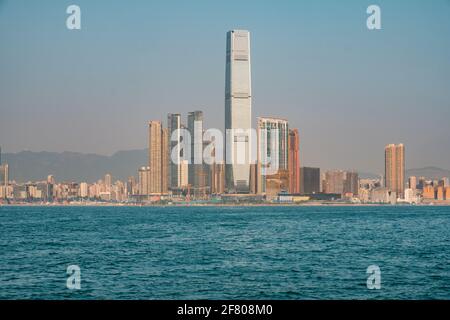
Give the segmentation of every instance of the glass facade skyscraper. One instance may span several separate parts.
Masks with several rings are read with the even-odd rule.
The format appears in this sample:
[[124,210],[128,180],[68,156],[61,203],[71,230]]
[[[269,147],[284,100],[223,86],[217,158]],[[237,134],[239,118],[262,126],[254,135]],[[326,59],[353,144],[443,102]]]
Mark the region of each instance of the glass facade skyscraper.
[[[289,169],[288,158],[289,152],[288,148],[289,144],[289,128],[288,121],[284,119],[268,117],[259,117],[257,123],[257,151],[258,155],[257,170],[257,192],[261,194],[267,193],[268,179],[282,181],[290,179],[288,169]],[[279,192],[283,189],[288,189],[290,185],[281,186],[285,184],[280,182],[277,188]]]
[[[167,163],[168,168],[167,172],[168,176],[166,179],[168,180],[168,188],[176,188],[180,187],[181,183],[181,176],[180,172],[181,168],[181,148],[180,144],[181,138],[180,132],[181,126],[181,115],[177,113],[178,114],[169,113],[167,118],[168,128],[168,144],[169,148],[167,151]],[[175,159],[171,158],[174,157]]]
[[203,111],[194,111],[188,113],[188,129],[191,135],[190,150],[191,156],[190,160],[189,169],[188,179],[189,183],[194,189],[194,191],[198,190],[201,186],[201,180],[203,173]]
[[227,192],[232,193],[248,193],[250,188],[250,163],[252,158],[251,151],[251,108],[252,104],[251,83],[250,37],[250,33],[245,30],[232,30],[227,33],[226,70],[225,103],[225,128],[226,132],[225,143],[226,175],[226,182]]

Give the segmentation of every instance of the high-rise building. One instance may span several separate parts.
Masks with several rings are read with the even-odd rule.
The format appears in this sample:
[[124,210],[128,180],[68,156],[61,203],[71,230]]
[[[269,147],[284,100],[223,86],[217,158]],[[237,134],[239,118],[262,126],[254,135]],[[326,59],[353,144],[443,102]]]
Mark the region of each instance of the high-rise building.
[[346,171],[338,170],[333,171],[327,171],[325,174],[324,184],[323,189],[324,193],[331,194],[339,194],[343,195],[347,194],[358,195],[359,190],[359,178],[358,173]]
[[359,191],[359,176],[357,172],[346,172],[345,175],[344,190],[343,194],[351,194],[354,196],[358,195]]
[[[200,187],[201,194],[204,196],[211,193],[211,168],[209,163],[203,162],[201,169],[199,170],[201,178],[199,187]],[[210,143],[211,145],[211,141],[206,141],[206,140],[201,144],[203,145],[202,150],[202,154],[204,149],[205,151]],[[215,148],[214,150],[214,158],[215,156]]]
[[209,179],[208,183],[210,188],[210,194],[223,194],[225,191],[225,165],[222,159],[218,160],[216,157],[216,150],[215,145],[211,151],[211,162],[209,165],[205,163],[205,170],[209,170]]
[[299,153],[300,146],[300,142],[298,129],[289,130],[289,143],[288,141],[289,149],[288,159],[289,179],[289,193],[296,194],[300,193],[300,151]]
[[139,168],[138,173],[138,194],[141,196],[147,196],[148,194],[148,189],[149,183],[148,183],[150,168],[147,166],[143,166]]
[[252,125],[251,116],[252,97],[251,88],[251,70],[250,47],[250,33],[245,30],[232,30],[227,33],[226,60],[225,108],[225,148],[226,170],[226,184],[228,193],[249,193],[250,165],[252,159],[251,126]]
[[47,179],[47,183],[50,184],[54,184],[56,183],[55,179],[53,175],[48,175]]
[[436,199],[440,201],[446,200],[445,199],[445,188],[443,186],[439,186],[438,188],[437,186],[436,195]]
[[112,178],[111,174],[106,174],[104,178],[105,191],[108,192],[112,191],[111,190],[112,182]]
[[450,187],[445,187],[445,199],[450,202]]
[[4,199],[7,195],[7,190],[9,183],[9,167],[7,163],[2,164],[1,147],[0,148],[0,187],[3,188]]
[[408,183],[408,187],[413,190],[416,190],[417,188],[418,183],[417,182],[417,177],[413,176],[411,176],[410,178],[409,176]]
[[428,200],[434,200],[436,197],[436,191],[434,186],[430,185],[425,185],[423,188],[423,194],[422,192],[423,199]]
[[162,142],[163,133],[162,126],[160,121],[150,121],[149,124],[149,168],[150,166],[148,193],[151,194],[163,193],[162,187],[163,187],[162,181],[167,178],[162,176],[163,160],[162,149],[163,151],[163,140]]
[[204,175],[203,154],[203,115],[202,111],[188,112],[188,130],[191,136],[190,149],[191,154],[189,168],[189,183],[193,189],[194,193],[204,186],[203,179]]
[[79,194],[81,198],[87,198],[88,196],[88,184],[85,182],[81,182],[79,186]]
[[189,182],[189,161],[187,160],[181,160],[180,175],[180,187],[184,188],[188,186]]
[[7,163],[0,165],[0,185],[7,187],[9,182],[9,167]]
[[301,183],[300,186],[300,193],[303,194],[313,194],[320,193],[321,189],[320,188],[320,168],[302,167],[300,170]]
[[145,166],[139,168],[138,175],[138,191],[139,195],[144,196],[148,196],[149,192],[148,189],[149,185],[150,167],[146,166]]
[[389,190],[396,193],[398,197],[403,198],[404,194],[405,184],[405,148],[403,144],[390,144],[385,147],[385,187]]
[[254,163],[250,165],[250,194],[257,194],[257,185],[258,181],[257,170],[257,164]]
[[344,171],[339,170],[335,170],[333,171],[327,171],[325,174],[324,184],[323,188],[324,193],[331,194],[344,194],[344,190],[346,177],[346,172]]
[[421,190],[423,190],[426,185],[427,185],[426,180],[426,178],[424,177],[419,177],[418,180],[417,188]]
[[265,194],[269,193],[268,186],[270,180],[274,180],[270,184],[270,194],[274,195],[282,191],[288,191],[289,187],[288,156],[288,146],[289,134],[288,121],[283,119],[263,117],[259,117],[257,127],[257,193],[261,194]]
[[180,143],[181,139],[181,115],[169,113],[168,116],[168,141],[169,139],[168,148],[168,188],[176,188],[180,187],[181,183],[180,174],[181,158],[181,147]]
[[48,175],[46,185],[46,201],[51,202],[53,202],[54,198],[55,184],[55,179],[53,175]]
[[2,198],[7,198],[8,189],[9,181],[9,167],[6,163],[2,165],[0,162],[0,188],[2,191]]
[[169,173],[170,161],[169,136],[169,132],[168,128],[162,128],[161,135],[161,150],[162,156],[161,154],[162,159],[161,170],[161,192],[163,193],[167,193],[168,191],[169,185],[169,181],[168,177]]
[[139,194],[138,190],[138,183],[137,185],[135,176],[131,176],[127,178],[126,192],[128,197]]
[[211,193],[214,194],[223,194],[225,191],[225,164],[222,162],[218,163],[215,163],[211,165]]

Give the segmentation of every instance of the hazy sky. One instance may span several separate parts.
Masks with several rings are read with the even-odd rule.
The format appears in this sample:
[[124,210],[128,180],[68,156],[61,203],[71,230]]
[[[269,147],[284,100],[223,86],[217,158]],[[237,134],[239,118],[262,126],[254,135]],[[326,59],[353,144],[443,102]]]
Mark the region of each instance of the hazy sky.
[[[336,0],[320,1],[234,1],[191,0],[169,1],[0,0],[0,144],[6,153],[24,150],[73,151],[111,154],[119,150],[145,148],[147,144],[146,121],[154,119],[166,121],[167,112],[182,112],[184,123],[188,111],[203,110],[207,127],[224,127],[225,33],[231,29],[248,29],[251,33],[253,105],[253,116],[279,116],[289,119],[291,127],[300,128],[302,165],[359,170],[369,172],[383,172],[384,146],[389,143],[406,143],[408,168],[433,165],[450,169],[450,0],[394,1]],[[366,26],[366,10],[369,4],[379,4],[382,11],[382,31],[369,31]],[[80,5],[82,14],[82,30],[72,32],[66,28],[66,7],[71,4]]]

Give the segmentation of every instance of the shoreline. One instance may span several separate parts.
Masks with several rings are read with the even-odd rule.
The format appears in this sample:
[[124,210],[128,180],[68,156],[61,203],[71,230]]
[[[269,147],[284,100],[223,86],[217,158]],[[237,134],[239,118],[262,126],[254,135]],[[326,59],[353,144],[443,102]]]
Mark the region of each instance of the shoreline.
[[359,204],[345,203],[312,203],[287,204],[279,203],[274,203],[254,204],[248,203],[236,204],[238,203],[222,204],[194,203],[190,204],[137,204],[115,203],[71,203],[65,204],[57,203],[59,204],[27,203],[0,204],[0,208],[3,207],[143,207],[141,208],[150,207],[178,208],[187,207],[450,207],[450,203],[433,203],[411,204],[408,203],[394,204],[364,203]]

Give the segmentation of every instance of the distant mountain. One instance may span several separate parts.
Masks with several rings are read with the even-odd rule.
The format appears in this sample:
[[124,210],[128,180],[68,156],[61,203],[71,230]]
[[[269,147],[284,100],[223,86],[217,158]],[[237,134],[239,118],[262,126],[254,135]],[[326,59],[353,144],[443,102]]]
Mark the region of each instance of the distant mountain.
[[[450,170],[446,170],[441,168],[435,167],[430,167],[419,168],[415,168],[406,170],[406,177],[414,176],[419,177],[424,177],[428,179],[443,179],[441,178],[446,177],[450,178]],[[375,179],[380,178],[380,175],[374,174],[373,173],[359,172],[359,177],[365,179]]]
[[[38,152],[24,151],[16,153],[7,153],[3,155],[3,160],[9,164],[10,172],[10,179],[19,182],[36,181],[45,180],[49,174],[54,175],[57,181],[79,181],[93,182],[104,177],[106,173],[111,173],[114,179],[126,180],[131,175],[137,176],[137,171],[139,167],[147,164],[148,158],[147,149],[135,150],[119,151],[111,156],[70,152],[54,153],[56,152]],[[423,168],[411,169],[406,171],[406,177],[410,176],[425,177],[429,179],[440,179],[444,177],[450,177],[450,171],[435,167],[427,167]],[[380,176],[375,174],[359,172],[360,178],[379,178]]]
[[131,175],[137,176],[137,171],[140,166],[146,165],[148,157],[147,150],[137,150],[121,151],[117,152],[111,156],[70,152],[54,153],[56,152],[38,152],[24,151],[17,153],[7,153],[3,155],[3,159],[9,164],[10,174],[10,179],[19,182],[36,181],[45,180],[49,174],[54,175],[57,181],[78,181],[94,182],[101,178],[107,173],[111,173],[114,179],[126,180]]
[[450,178],[450,170],[446,170],[441,168],[433,167],[423,167],[425,168],[410,169],[406,171],[406,176],[409,177],[409,176],[424,177],[428,179],[440,179],[444,177],[446,177]]
[[364,172],[359,172],[358,174],[360,179],[378,179],[380,178],[380,174],[376,174]]

